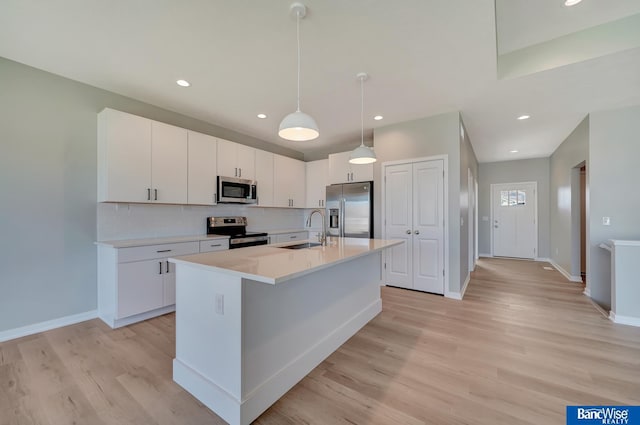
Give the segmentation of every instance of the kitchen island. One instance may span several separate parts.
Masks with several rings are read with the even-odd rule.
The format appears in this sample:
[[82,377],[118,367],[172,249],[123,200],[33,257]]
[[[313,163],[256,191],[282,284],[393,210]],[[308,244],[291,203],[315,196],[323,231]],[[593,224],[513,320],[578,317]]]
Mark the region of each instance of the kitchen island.
[[173,363],[173,377],[176,382],[232,425],[250,423],[381,311],[380,285],[382,281],[382,266],[383,250],[403,242],[371,239],[331,238],[327,245],[301,249],[286,249],[291,243],[251,247],[214,253],[197,254],[169,259],[176,264],[176,357]]

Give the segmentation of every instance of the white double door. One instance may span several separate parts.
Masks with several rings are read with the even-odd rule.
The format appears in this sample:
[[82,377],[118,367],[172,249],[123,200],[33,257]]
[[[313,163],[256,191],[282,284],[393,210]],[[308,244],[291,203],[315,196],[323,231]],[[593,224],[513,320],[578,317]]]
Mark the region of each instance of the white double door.
[[386,251],[385,280],[387,285],[395,286],[439,294],[444,294],[444,222],[444,159],[436,159],[410,163],[385,166],[385,234],[387,239],[403,239],[405,243]]
[[521,258],[537,258],[537,225],[536,221],[537,207],[536,182],[527,182],[526,183],[492,184],[492,229],[493,251],[494,256]]

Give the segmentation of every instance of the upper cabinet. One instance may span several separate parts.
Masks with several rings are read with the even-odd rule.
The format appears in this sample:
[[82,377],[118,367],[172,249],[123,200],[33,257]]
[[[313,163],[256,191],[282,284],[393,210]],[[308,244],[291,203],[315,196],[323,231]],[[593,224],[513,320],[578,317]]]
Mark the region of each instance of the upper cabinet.
[[187,203],[187,130],[107,108],[98,115],[98,202]]
[[366,181],[373,181],[373,164],[363,164],[365,165],[350,164],[349,161],[351,151],[329,155],[328,161],[329,163],[329,184],[335,184]]
[[258,197],[257,202],[258,206],[270,207],[274,206],[274,154],[272,153],[261,150],[255,150],[255,171],[257,186],[257,193]]
[[217,192],[217,139],[211,136],[188,130],[188,179],[187,200],[188,204],[203,205],[215,205]]
[[255,180],[255,155],[256,149],[233,142],[222,139],[218,139],[217,163],[218,175],[229,177],[234,177],[252,180]]
[[328,183],[328,159],[306,162],[306,208],[325,208],[326,187]]
[[[279,207],[284,207],[305,208],[305,162],[279,155],[274,155],[274,206]],[[257,189],[259,194],[260,188]]]

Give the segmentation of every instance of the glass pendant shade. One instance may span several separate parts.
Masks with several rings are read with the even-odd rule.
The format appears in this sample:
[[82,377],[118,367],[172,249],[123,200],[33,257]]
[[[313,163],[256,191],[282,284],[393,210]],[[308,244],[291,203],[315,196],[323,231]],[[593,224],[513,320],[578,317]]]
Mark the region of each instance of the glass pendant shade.
[[362,144],[354,150],[350,156],[349,163],[354,164],[369,164],[377,161],[376,155],[370,147],[369,147]]
[[314,119],[309,115],[299,110],[289,114],[281,121],[279,128],[279,136],[285,139],[293,141],[307,141],[315,139],[319,136],[319,132],[318,127]]

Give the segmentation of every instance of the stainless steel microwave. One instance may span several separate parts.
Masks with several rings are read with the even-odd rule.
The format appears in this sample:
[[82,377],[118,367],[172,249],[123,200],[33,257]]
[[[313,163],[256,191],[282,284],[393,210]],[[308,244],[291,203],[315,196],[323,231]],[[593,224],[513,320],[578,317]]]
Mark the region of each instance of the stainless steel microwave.
[[233,177],[218,176],[217,180],[218,188],[217,203],[232,203],[253,204],[257,203],[257,185],[255,180],[242,179]]

